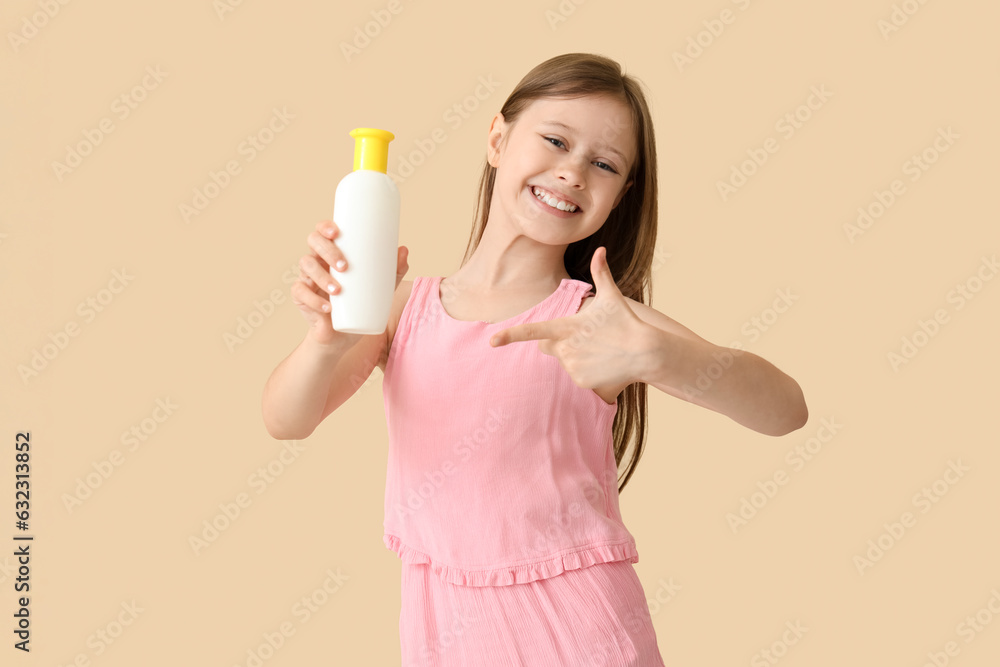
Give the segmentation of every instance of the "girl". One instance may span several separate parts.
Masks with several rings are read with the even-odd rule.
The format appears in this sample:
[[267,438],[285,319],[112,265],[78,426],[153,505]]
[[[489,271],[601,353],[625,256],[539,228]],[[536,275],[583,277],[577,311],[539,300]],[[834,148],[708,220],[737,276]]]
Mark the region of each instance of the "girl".
[[[408,269],[406,248],[400,246],[394,307],[384,336],[347,334],[331,329],[328,298],[341,289],[331,271],[344,271],[350,260],[336,247],[336,222],[323,221],[312,234],[291,296],[310,325],[304,340],[273,372],[264,390],[263,411],[268,433],[279,439],[304,439],[380,366],[389,438],[383,542],[402,559],[401,651],[404,665],[568,665],[663,666],[644,593],[632,564],[639,561],[634,539],[622,522],[618,499],[642,455],[647,385],[721,413],[762,434],[781,435],[803,426],[808,416],[802,393],[794,380],[757,355],[714,345],[646,304],[657,225],[656,153],[651,116],[638,82],[605,56],[572,53],[554,57],[531,70],[509,96],[490,126],[474,229],[462,265],[452,276],[402,279]],[[637,444],[620,488],[617,469],[633,436]]]

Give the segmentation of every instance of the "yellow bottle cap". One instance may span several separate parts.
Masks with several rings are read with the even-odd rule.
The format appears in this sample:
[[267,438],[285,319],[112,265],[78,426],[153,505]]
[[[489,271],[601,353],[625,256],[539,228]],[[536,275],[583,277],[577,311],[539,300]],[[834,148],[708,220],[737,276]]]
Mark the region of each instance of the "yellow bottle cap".
[[388,143],[394,139],[394,135],[390,131],[372,128],[356,128],[350,132],[350,136],[355,138],[354,170],[364,169],[378,171],[386,173],[388,157]]

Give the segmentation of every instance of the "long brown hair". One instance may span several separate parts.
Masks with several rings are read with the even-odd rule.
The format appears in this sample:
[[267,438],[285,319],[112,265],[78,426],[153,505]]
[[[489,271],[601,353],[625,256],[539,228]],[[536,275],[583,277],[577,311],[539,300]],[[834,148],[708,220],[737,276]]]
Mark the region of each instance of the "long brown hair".
[[[570,53],[554,57],[536,66],[517,84],[500,109],[505,121],[512,125],[534,99],[601,95],[620,100],[630,109],[633,127],[636,132],[637,157],[626,179],[633,181],[618,206],[613,209],[603,225],[593,235],[567,245],[564,257],[565,270],[572,278],[594,284],[590,269],[591,258],[598,247],[605,246],[610,270],[622,295],[647,305],[652,297],[651,268],[657,233],[657,178],[655,140],[651,117],[640,81],[623,73],[620,64],[604,56],[587,53]],[[618,408],[612,428],[616,464],[620,465],[630,441],[635,438],[636,446],[618,493],[625,488],[641,457],[646,434],[647,384],[636,382],[626,387],[617,398]],[[481,177],[474,225],[462,264],[468,261],[481,240],[489,215],[497,170],[486,159]]]

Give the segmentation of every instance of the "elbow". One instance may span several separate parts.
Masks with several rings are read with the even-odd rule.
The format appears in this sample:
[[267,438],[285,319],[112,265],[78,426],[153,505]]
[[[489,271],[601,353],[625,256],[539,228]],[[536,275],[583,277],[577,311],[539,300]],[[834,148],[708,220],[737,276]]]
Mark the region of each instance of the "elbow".
[[779,436],[787,434],[800,429],[808,422],[809,414],[807,405],[800,387],[793,379],[792,382],[791,398],[789,402],[790,406],[786,413],[785,426],[781,431],[775,434]]
[[273,415],[270,415],[266,410],[263,412],[264,428],[268,435],[277,440],[304,440],[310,436],[316,430],[316,426],[308,427],[301,424],[290,424],[284,423]]
[[264,421],[265,430],[272,438],[279,441],[292,440],[303,440],[309,437],[312,433],[314,429],[306,431],[301,429],[297,430],[271,422],[266,419]]
[[273,409],[269,410],[266,400],[262,406],[262,410],[261,414],[264,427],[268,434],[276,440],[303,440],[311,435],[316,428],[317,424],[310,425],[301,423],[296,424],[285,421],[280,418],[280,412]]
[[778,400],[773,409],[769,411],[768,417],[760,423],[759,427],[753,429],[760,433],[774,437],[781,437],[801,428],[808,422],[809,412],[800,387],[795,381],[789,378],[790,383],[788,391],[784,398]]
[[264,427],[267,433],[273,438],[277,440],[283,440],[288,439],[287,434],[283,429],[281,425],[276,423],[268,418],[266,413],[263,414],[263,421]]
[[270,409],[266,397],[262,402],[261,412],[263,424],[266,431],[270,436],[276,440],[302,440],[310,436],[315,429],[315,424],[311,427],[307,428],[300,424],[296,425],[283,422],[275,413],[275,409]]
[[803,402],[802,405],[794,412],[793,416],[790,420],[790,425],[783,435],[801,429],[808,421],[808,409]]
[[264,424],[266,432],[275,440],[283,440],[290,439],[285,432],[280,429],[277,425],[274,425],[265,420]]

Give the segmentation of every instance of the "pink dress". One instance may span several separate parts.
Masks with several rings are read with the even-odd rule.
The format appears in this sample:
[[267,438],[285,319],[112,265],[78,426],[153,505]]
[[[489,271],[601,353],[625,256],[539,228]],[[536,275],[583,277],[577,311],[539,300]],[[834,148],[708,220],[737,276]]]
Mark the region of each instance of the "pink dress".
[[592,287],[586,282],[566,278],[549,297],[517,316],[495,323],[455,320],[444,311],[439,277],[417,277],[400,318],[385,369],[383,393],[389,436],[383,541],[402,559],[400,637],[403,667],[589,665],[663,667],[644,592],[632,565],[639,560],[634,539],[621,520],[611,430],[618,406],[575,384],[556,358],[539,352],[537,340],[492,348],[488,341],[494,333],[517,324],[555,319],[576,313]]

